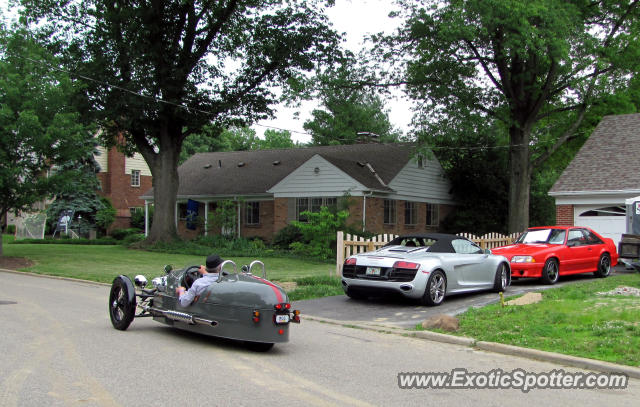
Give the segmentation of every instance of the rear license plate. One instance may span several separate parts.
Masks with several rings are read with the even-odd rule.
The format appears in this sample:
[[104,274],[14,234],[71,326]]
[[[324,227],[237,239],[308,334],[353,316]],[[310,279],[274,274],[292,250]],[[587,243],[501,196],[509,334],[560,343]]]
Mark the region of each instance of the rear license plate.
[[290,322],[290,316],[286,314],[282,315],[277,315],[275,316],[275,320],[276,324],[286,324]]
[[367,266],[365,275],[376,276],[380,276],[380,271],[382,270],[378,267],[368,267]]

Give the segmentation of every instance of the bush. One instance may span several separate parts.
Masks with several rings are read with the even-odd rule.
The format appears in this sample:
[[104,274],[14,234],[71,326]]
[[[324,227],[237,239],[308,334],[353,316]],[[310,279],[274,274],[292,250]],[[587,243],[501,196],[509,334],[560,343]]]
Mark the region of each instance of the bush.
[[100,229],[103,233],[115,221],[117,212],[109,199],[105,197],[101,197],[100,200],[104,207],[96,212],[95,218],[96,224]]
[[[131,213],[130,224],[131,228],[136,228],[144,231],[145,225],[145,214],[144,210],[138,210]],[[153,205],[148,207],[149,217],[149,229],[153,221],[154,209]]]
[[16,228],[16,226],[12,224],[11,225],[7,225],[5,234],[6,233],[9,234],[15,234]]
[[[145,235],[140,233],[129,233],[121,240],[121,244],[127,246],[141,241],[145,239]],[[132,230],[130,229],[125,229],[128,230]]]
[[124,240],[127,236],[135,234],[139,234],[142,230],[135,228],[129,228],[125,229],[115,229],[111,231],[111,235],[114,239],[119,240]]
[[336,256],[336,234],[337,230],[344,229],[348,211],[340,211],[336,213],[332,213],[327,207],[321,207],[320,212],[302,212],[302,215],[307,217],[308,221],[305,223],[296,221],[292,222],[299,227],[303,236],[309,243],[305,243],[297,241],[292,243],[290,246],[293,251],[299,255],[308,256],[324,260],[329,259]]
[[63,236],[59,238],[33,239],[22,239],[13,241],[12,244],[62,244],[85,245],[114,245],[118,243],[116,240],[111,237],[104,237],[97,239],[93,239],[93,240],[81,238],[79,239],[73,239],[67,236]]
[[303,240],[303,235],[299,227],[293,224],[289,224],[279,231],[276,234],[273,239],[273,247],[284,250],[288,250],[291,244],[295,242],[299,242]]

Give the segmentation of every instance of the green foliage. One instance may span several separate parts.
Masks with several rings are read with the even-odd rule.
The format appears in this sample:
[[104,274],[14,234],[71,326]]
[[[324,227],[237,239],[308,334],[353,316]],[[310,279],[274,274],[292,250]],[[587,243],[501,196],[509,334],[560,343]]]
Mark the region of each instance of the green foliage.
[[10,234],[15,234],[16,228],[16,226],[12,224],[11,225],[7,225],[5,233]]
[[[139,211],[134,211],[131,215],[130,222],[130,227],[135,228],[142,230],[146,229],[145,228],[145,214],[144,210],[137,210]],[[147,210],[148,210],[149,226],[153,223],[154,207],[150,205]]]
[[296,253],[313,257],[325,260],[334,257],[336,253],[336,232],[345,227],[346,220],[349,215],[347,211],[340,211],[336,213],[332,213],[329,208],[322,206],[319,212],[304,211],[301,215],[306,216],[307,222],[292,221],[292,223],[301,230],[303,239],[309,243],[295,242],[290,245],[291,249]]
[[292,224],[289,224],[283,228],[276,233],[273,239],[272,245],[276,248],[284,250],[288,250],[291,244],[295,242],[304,242],[302,232],[300,228],[296,225]]
[[339,295],[344,295],[340,278],[328,276],[312,276],[295,279],[296,284],[296,288],[287,293],[290,301],[296,301],[314,298]]
[[114,245],[118,243],[113,237],[102,237],[98,239],[88,239],[84,238],[74,239],[64,236],[66,237],[56,238],[34,239],[22,239],[13,241],[12,244],[25,244],[48,245],[54,244],[73,245]]
[[79,78],[96,78],[85,82],[86,92],[80,99],[86,107],[86,116],[103,127],[102,139],[109,146],[124,140],[123,150],[127,153],[139,152],[150,166],[154,179],[154,198],[156,218],[150,231],[149,241],[170,240],[176,237],[175,208],[178,180],[175,175],[183,141],[194,134],[202,134],[205,126],[211,125],[218,129],[240,126],[272,115],[271,107],[280,99],[273,89],[291,85],[289,79],[303,75],[332,60],[339,51],[339,35],[330,28],[324,12],[324,1],[310,0],[288,2],[243,0],[223,2],[170,0],[160,2],[84,2],[77,7],[61,2],[38,0],[21,0],[24,21],[64,55],[70,70],[83,73]]
[[[633,72],[638,69],[637,57],[640,53],[639,30],[640,10],[635,3],[610,1],[596,2],[566,2],[551,0],[477,0],[447,1],[432,0],[421,3],[402,1],[404,24],[395,34],[376,36],[376,63],[386,68],[388,82],[406,84],[409,96],[419,103],[420,109],[415,121],[428,135],[428,127],[448,120],[457,127],[466,126],[474,129],[479,119],[502,127],[509,147],[509,231],[516,231],[528,224],[529,185],[535,170],[574,136],[589,107],[618,90],[628,87]],[[472,142],[460,145],[475,147]]]
[[137,228],[128,228],[126,229],[114,229],[110,234],[113,238],[119,241],[121,241],[131,235],[135,235],[140,234],[141,230]]
[[230,200],[219,201],[215,210],[212,225],[220,228],[223,236],[227,237],[235,236],[236,232],[237,210],[237,203]]
[[285,149],[297,147],[300,145],[294,142],[291,137],[291,133],[286,130],[279,130],[269,129],[264,132],[264,140],[260,140],[260,149]]
[[77,82],[70,79],[66,73],[58,69],[60,61],[49,54],[46,49],[39,45],[31,34],[21,29],[9,33],[0,25],[0,219],[8,212],[29,211],[34,204],[62,191],[76,190],[86,194],[95,175],[87,166],[92,158],[93,146],[91,129],[82,125],[79,113],[69,102],[80,90]]
[[96,224],[99,227],[104,231],[108,229],[115,220],[117,211],[116,210],[109,199],[103,196],[100,200],[104,208],[98,210],[95,216]]
[[399,131],[392,126],[386,109],[381,98],[371,92],[353,85],[361,78],[362,72],[348,65],[344,65],[335,72],[330,72],[320,77],[322,83],[320,92],[321,108],[312,111],[313,118],[304,123],[303,128],[312,134],[312,143],[317,145],[352,144],[360,140],[366,140],[372,134],[379,137],[373,139],[382,142],[391,142],[398,141],[401,135]]

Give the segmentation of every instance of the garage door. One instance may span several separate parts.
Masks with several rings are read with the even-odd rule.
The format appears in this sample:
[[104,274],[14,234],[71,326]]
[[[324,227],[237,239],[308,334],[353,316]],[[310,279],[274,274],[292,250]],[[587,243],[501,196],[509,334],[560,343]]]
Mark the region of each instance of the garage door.
[[626,211],[624,206],[576,206],[574,209],[574,222],[576,226],[585,226],[591,228],[604,237],[612,238],[617,245],[626,229]]

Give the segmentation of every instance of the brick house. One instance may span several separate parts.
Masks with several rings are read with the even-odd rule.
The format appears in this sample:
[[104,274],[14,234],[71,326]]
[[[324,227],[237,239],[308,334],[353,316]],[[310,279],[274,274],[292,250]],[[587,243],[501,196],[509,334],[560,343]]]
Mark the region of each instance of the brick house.
[[640,114],[628,114],[604,117],[550,190],[549,195],[555,198],[556,208],[556,224],[563,225],[586,226],[618,242],[626,229],[626,200],[640,195],[640,179],[635,166],[640,156]]
[[135,153],[133,157],[127,157],[115,147],[108,149],[99,145],[98,152],[95,158],[100,167],[100,171],[97,175],[101,186],[100,195],[110,199],[116,211],[116,219],[109,230],[120,228],[130,228],[131,214],[136,211],[143,211],[145,203],[140,197],[142,193],[152,187],[152,178],[151,173],[144,159],[139,153]]
[[[454,202],[450,193],[450,185],[436,157],[414,157],[414,147],[409,144],[358,144],[354,145],[327,146],[293,149],[203,153],[196,154],[178,168],[180,182],[178,194],[177,221],[178,233],[184,237],[193,237],[202,234],[221,232],[213,226],[213,215],[221,201],[230,200],[235,203],[237,234],[246,237],[259,237],[268,241],[292,220],[301,220],[301,213],[307,210],[316,211],[322,206],[335,206],[348,193],[350,203],[348,223],[354,227],[376,233],[411,233],[438,230],[440,222],[453,208]],[[186,228],[187,200],[197,201],[199,223],[194,231]],[[153,204],[153,191],[149,190],[141,197],[149,204]]]

